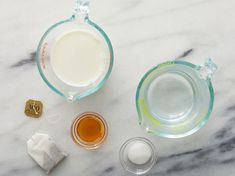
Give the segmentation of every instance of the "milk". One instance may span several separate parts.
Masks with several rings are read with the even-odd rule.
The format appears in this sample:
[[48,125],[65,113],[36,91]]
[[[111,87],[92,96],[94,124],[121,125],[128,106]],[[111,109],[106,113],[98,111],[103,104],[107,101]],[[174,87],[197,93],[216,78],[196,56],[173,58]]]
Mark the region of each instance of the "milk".
[[69,85],[79,87],[88,86],[105,75],[108,69],[110,62],[110,56],[109,49],[103,38],[90,32],[84,31],[78,30],[80,31],[71,31],[64,34],[58,38],[52,48],[51,55],[51,64],[54,71],[56,75],[60,80]]

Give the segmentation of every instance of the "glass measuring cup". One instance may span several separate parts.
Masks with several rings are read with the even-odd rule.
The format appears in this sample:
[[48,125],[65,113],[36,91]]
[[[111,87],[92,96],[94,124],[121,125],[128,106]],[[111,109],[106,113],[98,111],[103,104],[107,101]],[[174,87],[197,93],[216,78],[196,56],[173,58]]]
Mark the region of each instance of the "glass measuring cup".
[[213,108],[214,97],[214,93],[211,81],[211,78],[217,67],[209,58],[203,65],[197,66],[188,62],[180,60],[169,61],[158,65],[146,73],[138,85],[136,96],[136,104],[139,117],[139,123],[147,132],[164,137],[173,138],[180,138],[194,133],[202,127],[203,127],[208,120]]
[[[95,92],[101,88],[104,84],[108,78],[110,74],[112,69],[114,56],[113,55],[113,50],[112,45],[108,37],[104,31],[96,24],[90,20],[88,15],[89,11],[89,0],[76,0],[76,4],[74,13],[71,17],[65,20],[59,22],[50,27],[44,34],[41,39],[39,43],[36,56],[37,65],[41,76],[47,85],[55,92],[63,97],[67,100],[71,102],[75,100],[78,100],[91,94]],[[105,44],[109,53],[108,58],[104,67],[104,69],[99,77],[93,81],[86,85],[81,86],[68,84],[59,78],[56,74],[51,63],[52,54],[51,52],[54,46],[56,41],[58,40],[58,36],[63,36],[61,35],[74,31],[84,31],[88,32],[93,35],[98,39]],[[90,50],[86,52],[93,52]]]

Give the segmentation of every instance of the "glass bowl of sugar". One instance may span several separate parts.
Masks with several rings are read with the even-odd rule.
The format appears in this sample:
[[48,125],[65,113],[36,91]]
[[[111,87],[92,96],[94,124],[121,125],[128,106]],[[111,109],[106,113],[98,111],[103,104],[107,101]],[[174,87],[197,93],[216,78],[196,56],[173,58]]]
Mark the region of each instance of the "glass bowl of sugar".
[[154,146],[148,139],[140,137],[136,137],[128,140],[121,146],[119,153],[119,157],[122,167],[127,171],[137,175],[141,175],[145,174],[151,170],[155,164],[157,160],[155,147]]
[[77,0],[74,13],[70,18],[59,22],[55,24],[47,30],[40,40],[37,51],[36,59],[39,72],[45,82],[52,90],[66,99],[66,100],[71,101],[78,100],[95,92],[101,88],[108,78],[111,72],[113,63],[113,49],[110,40],[104,31],[96,24],[90,20],[88,15],[89,11],[89,0]]

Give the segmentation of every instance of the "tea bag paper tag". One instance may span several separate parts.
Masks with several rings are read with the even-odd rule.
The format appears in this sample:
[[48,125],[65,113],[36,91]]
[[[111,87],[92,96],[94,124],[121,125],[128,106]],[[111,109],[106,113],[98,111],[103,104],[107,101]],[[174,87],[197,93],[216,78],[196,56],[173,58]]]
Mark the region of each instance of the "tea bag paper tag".
[[56,145],[49,135],[46,134],[36,133],[27,141],[27,147],[28,153],[38,165],[48,173],[61,161],[67,156],[67,154],[61,151]]
[[24,111],[26,115],[30,117],[39,118],[42,114],[43,105],[41,101],[39,101],[30,99],[26,102],[25,107],[25,111]]

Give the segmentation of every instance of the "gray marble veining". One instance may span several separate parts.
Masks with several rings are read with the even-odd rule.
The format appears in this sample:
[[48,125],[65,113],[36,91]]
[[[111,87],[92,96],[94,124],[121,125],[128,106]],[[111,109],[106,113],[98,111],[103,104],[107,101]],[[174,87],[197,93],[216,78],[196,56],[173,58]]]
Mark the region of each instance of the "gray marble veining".
[[32,52],[31,54],[30,52],[29,58],[20,60],[21,61],[18,61],[14,64],[11,65],[12,68],[16,67],[20,67],[28,64],[34,65],[36,62],[36,52]]

